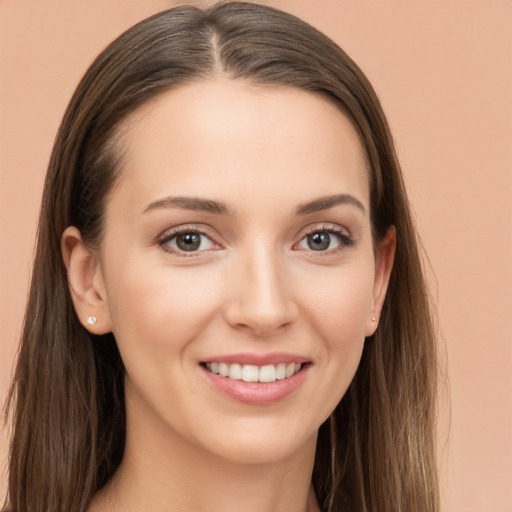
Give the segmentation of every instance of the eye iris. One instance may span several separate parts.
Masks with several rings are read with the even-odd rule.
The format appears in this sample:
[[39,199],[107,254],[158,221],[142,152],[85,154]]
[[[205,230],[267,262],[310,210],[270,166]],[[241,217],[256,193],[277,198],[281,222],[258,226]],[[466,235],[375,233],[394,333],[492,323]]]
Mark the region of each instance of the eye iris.
[[307,236],[308,247],[312,250],[316,251],[320,251],[328,249],[330,244],[330,237],[329,233],[323,232],[316,232]]
[[191,232],[189,233],[184,233],[177,236],[176,241],[177,246],[180,250],[187,251],[194,251],[199,249],[201,242],[201,238],[200,234]]

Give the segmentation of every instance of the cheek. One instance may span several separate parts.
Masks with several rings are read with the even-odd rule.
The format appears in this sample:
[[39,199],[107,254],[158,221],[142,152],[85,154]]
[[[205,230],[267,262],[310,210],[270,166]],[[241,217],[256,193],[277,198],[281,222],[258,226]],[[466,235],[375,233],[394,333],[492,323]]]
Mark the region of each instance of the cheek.
[[[194,383],[188,384],[184,392],[182,375],[187,375],[194,364],[193,353],[195,342],[215,316],[218,309],[221,277],[217,271],[186,268],[172,268],[160,265],[139,265],[137,259],[133,258],[112,269],[108,281],[109,303],[113,324],[113,332],[125,367],[127,379],[126,398],[133,410],[148,410],[157,417],[164,416],[171,423],[170,413],[175,410],[186,411],[190,406],[189,400],[195,393]],[[168,408],[169,400],[174,404],[172,409]],[[179,418],[186,418],[188,414],[179,414]]]
[[127,348],[150,352],[157,358],[167,351],[175,352],[186,347],[188,342],[198,335],[210,321],[215,314],[219,303],[219,288],[221,281],[220,273],[214,269],[172,268],[164,265],[154,266],[141,264],[134,258],[113,269],[109,276],[108,288],[109,292],[108,299],[112,319],[113,331],[121,350]]
[[313,279],[308,279],[302,289],[302,301],[306,306],[317,331],[323,334],[326,339],[333,344],[333,348],[344,343],[348,343],[352,340],[364,340],[365,329],[371,309],[372,299],[374,270],[373,261],[369,259],[368,262],[361,262],[322,272],[316,272]]
[[324,421],[339,403],[349,386],[359,365],[365,341],[365,330],[370,312],[373,286],[373,263],[371,259],[367,264],[347,266],[317,279],[304,288],[304,293],[308,298],[309,308],[306,316],[317,340],[319,358],[316,362],[321,367],[323,376],[320,387],[315,391],[324,399],[317,404],[320,409],[318,415]]

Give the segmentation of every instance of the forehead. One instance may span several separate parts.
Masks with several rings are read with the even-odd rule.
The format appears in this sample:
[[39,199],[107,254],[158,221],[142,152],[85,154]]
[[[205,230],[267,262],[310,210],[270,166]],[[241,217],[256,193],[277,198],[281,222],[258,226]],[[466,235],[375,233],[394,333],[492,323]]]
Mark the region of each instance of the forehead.
[[233,194],[266,194],[279,192],[283,201],[290,195],[298,202],[307,201],[309,197],[351,192],[358,195],[362,203],[368,206],[369,197],[365,155],[358,134],[347,116],[331,102],[322,96],[291,87],[261,86],[241,80],[220,79],[187,84],[163,93],[139,109],[126,120],[121,129],[121,188],[125,185],[135,190],[141,202],[153,200],[157,194],[190,195],[212,197]]

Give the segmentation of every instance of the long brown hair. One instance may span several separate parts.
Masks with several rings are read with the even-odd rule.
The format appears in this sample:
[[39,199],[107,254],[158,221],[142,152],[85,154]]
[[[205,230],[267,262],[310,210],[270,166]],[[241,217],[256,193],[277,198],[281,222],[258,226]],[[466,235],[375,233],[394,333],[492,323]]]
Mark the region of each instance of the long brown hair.
[[180,84],[221,75],[262,84],[297,87],[328,98],[350,118],[357,129],[366,152],[370,182],[371,218],[375,244],[379,243],[390,225],[396,226],[397,246],[394,267],[379,326],[374,336],[367,338],[360,366],[344,398],[320,429],[312,482],[324,512],[436,512],[439,508],[435,455],[436,346],[433,326],[413,222],[391,135],[376,94],[360,69],[335,43],[303,21],[275,9],[247,3],[223,3],[204,10],[183,6],[154,15],[129,29],[103,51],[87,71],[72,98],[59,130],[49,165],[42,202],[35,261],[18,362],[7,406],[13,421],[7,505],[14,512],[39,512],[84,511],[95,493],[110,479],[122,460],[125,440],[124,369],[113,335],[93,336],[80,325],[71,301],[60,251],[60,239],[66,227],[76,225],[89,247],[101,244],[102,216],[107,195],[117,179],[118,133],[123,120],[148,100]]

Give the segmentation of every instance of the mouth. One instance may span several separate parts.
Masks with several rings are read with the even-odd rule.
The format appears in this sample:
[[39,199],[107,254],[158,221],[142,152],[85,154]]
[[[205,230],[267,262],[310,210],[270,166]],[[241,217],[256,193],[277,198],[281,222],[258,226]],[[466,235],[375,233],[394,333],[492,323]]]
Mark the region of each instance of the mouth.
[[222,362],[204,362],[200,365],[211,373],[218,376],[233,380],[240,380],[249,383],[271,383],[277,380],[282,381],[290,378],[300,372],[302,368],[309,363],[294,363],[296,362],[287,363],[269,364],[261,366],[250,364],[246,364]]
[[295,394],[300,389],[307,378],[313,363],[304,357],[278,353],[262,355],[250,354],[235,354],[218,357],[204,361],[199,364],[205,377],[213,389],[232,400],[249,405],[268,405],[277,403]]

